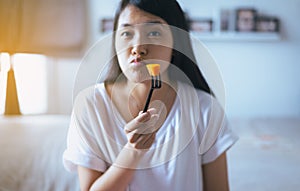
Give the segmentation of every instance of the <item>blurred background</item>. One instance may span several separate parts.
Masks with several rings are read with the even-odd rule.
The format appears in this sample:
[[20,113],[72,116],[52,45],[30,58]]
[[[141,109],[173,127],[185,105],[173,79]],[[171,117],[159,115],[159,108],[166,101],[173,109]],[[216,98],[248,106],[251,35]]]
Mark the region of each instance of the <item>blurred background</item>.
[[[212,20],[212,33],[207,30],[202,21],[203,31],[199,30],[194,33],[208,48],[211,52],[218,65],[222,75],[226,91],[226,110],[229,117],[245,118],[280,117],[300,117],[300,82],[298,74],[300,70],[300,26],[296,20],[300,15],[299,10],[300,2],[296,0],[281,1],[277,0],[270,2],[266,0],[214,1],[207,2],[187,0],[183,2],[179,1],[190,20]],[[72,90],[77,70],[86,51],[96,42],[104,36],[103,29],[103,20],[113,18],[115,8],[118,1],[114,0],[104,3],[100,0],[89,0],[82,3],[73,3],[77,1],[66,0],[61,1],[41,1],[34,6],[23,6],[23,22],[17,26],[8,25],[9,30],[1,26],[1,38],[0,51],[5,53],[5,34],[9,33],[14,40],[18,39],[20,52],[12,53],[31,53],[40,52],[46,54],[34,55],[15,55],[15,65],[16,81],[19,95],[20,109],[23,114],[30,113],[70,114],[72,107]],[[264,35],[247,32],[239,32],[243,34],[231,34],[232,28],[225,32],[220,30],[221,11],[228,10],[232,12],[241,8],[250,8],[255,9],[257,14],[265,15],[278,18],[280,22],[278,35],[273,33]],[[1,54],[1,102],[0,113],[4,112],[5,87],[6,56]],[[16,23],[12,17],[7,17],[4,10],[8,7],[1,7],[1,22],[6,27],[8,22]],[[36,112],[26,109],[26,105],[43,105]],[[34,95],[32,90],[21,90],[25,86],[18,83],[29,83],[26,86],[34,86]],[[21,30],[17,27],[22,27],[22,33],[15,37],[10,34]],[[14,1],[0,0],[11,6]],[[235,22],[236,18],[229,16],[229,23]],[[28,82],[26,78],[37,78]],[[84,6],[84,10],[75,6]],[[23,95],[31,91],[30,95]],[[37,103],[39,99],[43,104]],[[37,8],[41,11],[33,11]],[[38,98],[36,93],[40,94]],[[46,71],[42,71],[44,67]]]
[[[298,19],[300,15],[300,1],[296,0],[220,0],[205,1],[201,0],[178,0],[191,24],[193,35],[205,45],[215,60],[222,76],[225,89],[225,110],[233,128],[240,137],[240,141],[229,151],[230,184],[234,190],[298,190],[300,185],[295,178],[300,176],[300,152],[299,148],[300,122],[300,27]],[[111,30],[111,23],[118,1],[88,0],[41,0],[0,0],[0,114],[4,115],[5,111],[12,115],[20,113],[24,116],[55,115],[70,116],[72,109],[72,95],[78,69],[87,50]],[[10,68],[14,69],[14,80],[8,76]],[[6,86],[12,84],[9,93],[10,99],[6,96],[8,92]],[[12,99],[17,91],[18,99]],[[8,79],[16,82],[14,86]],[[10,107],[16,108],[19,104],[19,111]]]

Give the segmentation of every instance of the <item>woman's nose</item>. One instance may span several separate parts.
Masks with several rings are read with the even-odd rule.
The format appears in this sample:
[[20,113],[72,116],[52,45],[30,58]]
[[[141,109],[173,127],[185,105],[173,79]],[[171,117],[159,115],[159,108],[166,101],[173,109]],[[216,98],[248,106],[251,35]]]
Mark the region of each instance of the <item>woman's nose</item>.
[[147,55],[148,52],[147,49],[146,45],[136,45],[132,47],[131,54],[136,56],[137,55],[143,56]]

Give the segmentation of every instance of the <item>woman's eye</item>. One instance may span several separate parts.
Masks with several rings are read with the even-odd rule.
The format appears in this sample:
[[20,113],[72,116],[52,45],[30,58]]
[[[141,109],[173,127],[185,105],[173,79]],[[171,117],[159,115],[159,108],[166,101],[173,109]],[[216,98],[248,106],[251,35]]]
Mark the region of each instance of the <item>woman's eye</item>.
[[132,34],[130,32],[126,31],[124,32],[122,32],[121,35],[123,37],[130,37]]
[[147,34],[150,36],[157,37],[157,36],[161,36],[161,33],[157,31],[153,31]]

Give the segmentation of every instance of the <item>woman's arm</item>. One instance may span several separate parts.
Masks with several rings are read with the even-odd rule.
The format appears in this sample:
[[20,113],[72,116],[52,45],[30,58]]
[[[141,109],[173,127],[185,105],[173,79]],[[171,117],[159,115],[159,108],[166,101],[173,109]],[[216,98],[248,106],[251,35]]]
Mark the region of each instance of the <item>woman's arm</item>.
[[103,173],[87,168],[80,166],[77,167],[77,168],[80,184],[80,190],[83,191],[89,191],[91,186]]
[[117,167],[113,165],[106,171],[104,173],[80,166],[78,166],[78,171],[80,183],[80,187],[82,191],[105,191],[124,191],[127,187],[129,183],[130,183],[134,173],[134,169],[129,169]]
[[119,191],[117,190],[125,191],[127,187],[131,180],[134,171],[135,170],[118,168],[113,166],[108,169],[104,174],[100,172],[96,171],[83,167],[79,166],[78,169],[80,184],[81,182],[80,187],[82,191],[105,191]]
[[204,191],[229,191],[228,177],[227,170],[227,166],[226,153],[224,153],[220,156],[214,161],[210,163],[203,165],[203,177]]
[[[156,132],[142,134],[148,129],[145,122],[149,121],[155,114],[149,113],[151,112],[141,113],[141,114],[125,126],[125,131],[127,135],[128,142],[121,151],[114,162],[104,173],[80,166],[78,166],[78,173],[80,185],[82,191],[124,191],[132,180],[136,167],[141,159],[150,147],[154,141]],[[140,130],[141,124],[144,130]]]

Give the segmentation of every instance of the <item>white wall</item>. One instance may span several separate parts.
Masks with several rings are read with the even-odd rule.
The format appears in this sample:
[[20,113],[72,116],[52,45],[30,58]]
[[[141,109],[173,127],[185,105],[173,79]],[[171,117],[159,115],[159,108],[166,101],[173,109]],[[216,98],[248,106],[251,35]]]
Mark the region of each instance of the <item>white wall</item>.
[[265,0],[239,1],[229,0],[219,1],[215,0],[208,3],[202,0],[198,1],[184,0],[183,2],[186,9],[194,16],[200,15],[213,17],[214,10],[223,7],[229,7],[250,6],[254,7],[260,12],[267,14],[274,15],[280,18],[282,24],[281,28],[282,40],[278,42],[206,42],[206,44],[213,54],[220,68],[223,75],[227,96],[227,105],[226,107],[228,115],[235,117],[276,117],[283,116],[291,117],[300,116],[300,80],[299,76],[300,68],[300,25],[296,22],[300,15],[299,9],[300,7],[300,1],[296,0],[288,0],[284,1],[278,0],[269,1]]
[[[267,0],[214,0],[210,1],[198,0],[180,0],[180,3],[189,14],[194,17],[213,17],[216,10],[220,8],[231,8],[243,6],[251,6],[256,8],[260,12],[267,14],[274,15],[280,18],[281,22],[281,28],[282,40],[277,42],[220,42],[216,41],[212,42],[204,42],[211,51],[219,66],[223,77],[226,90],[226,109],[229,117],[239,117],[243,118],[262,117],[300,117],[300,80],[299,76],[300,68],[300,25],[297,19],[300,18],[300,1],[296,0],[275,0],[271,1]],[[55,113],[70,113],[72,106],[72,88],[76,74],[76,70],[79,66],[81,58],[69,60],[68,59],[53,61],[53,67],[56,72],[53,77],[54,81],[51,87],[56,94],[50,101],[51,108],[50,112]],[[100,21],[102,17],[112,17],[117,0],[110,1],[96,0],[89,0],[90,18],[89,45],[96,41],[101,37],[100,30]]]

